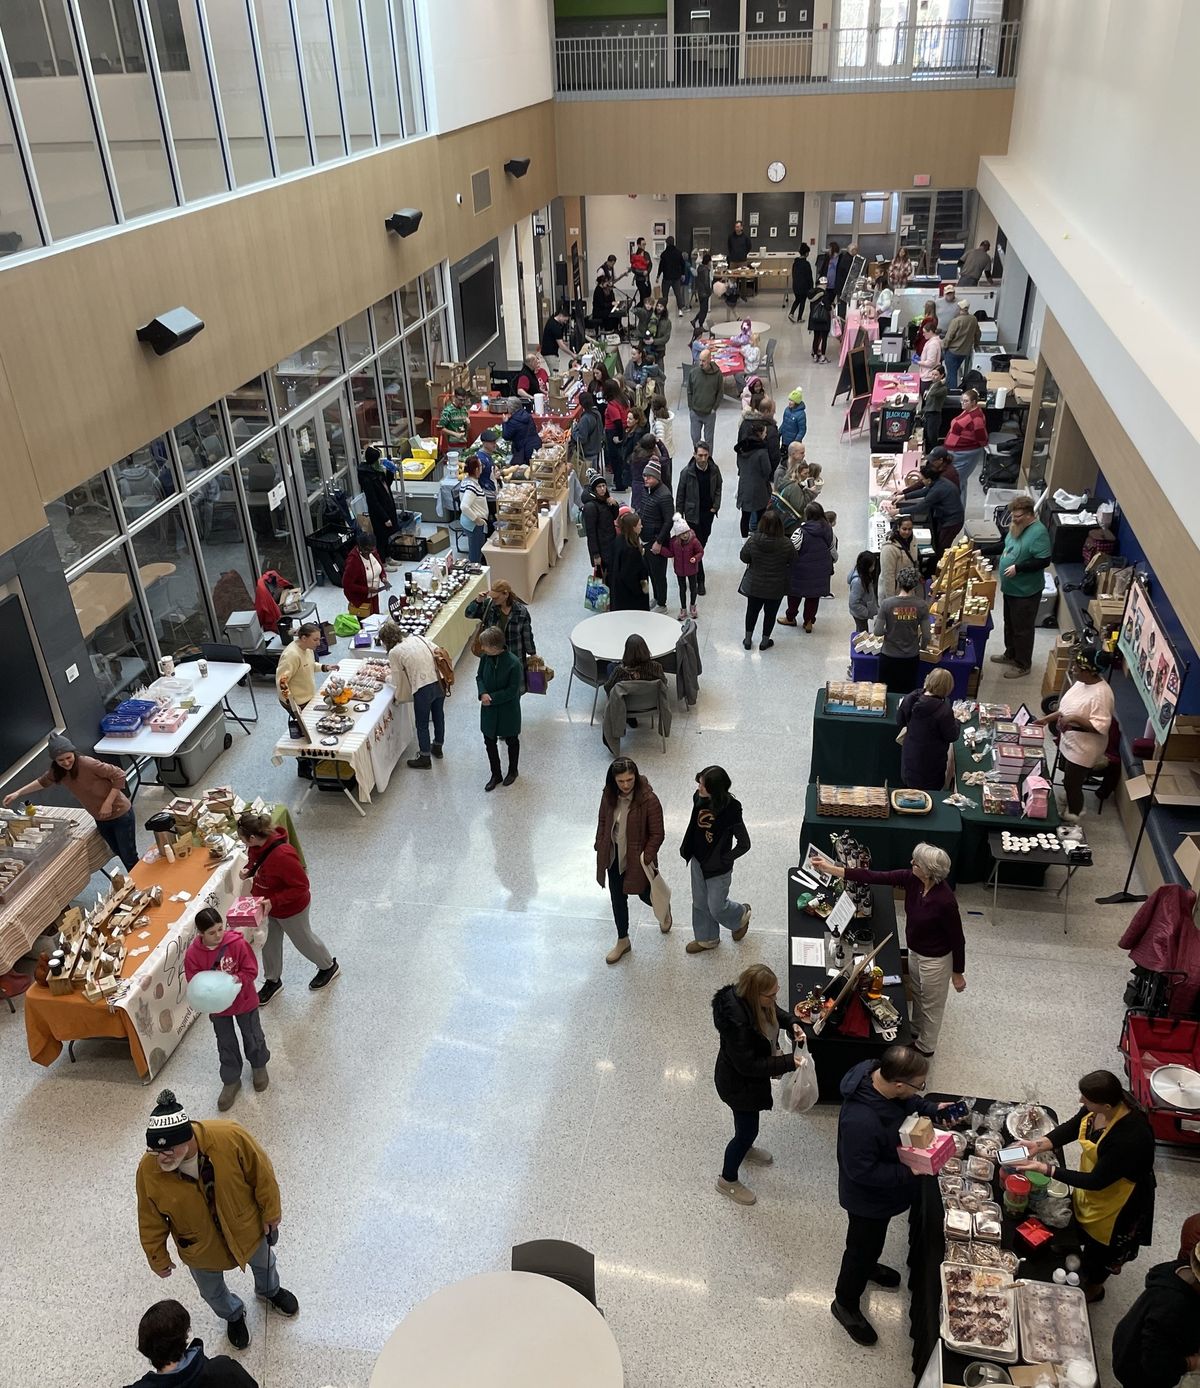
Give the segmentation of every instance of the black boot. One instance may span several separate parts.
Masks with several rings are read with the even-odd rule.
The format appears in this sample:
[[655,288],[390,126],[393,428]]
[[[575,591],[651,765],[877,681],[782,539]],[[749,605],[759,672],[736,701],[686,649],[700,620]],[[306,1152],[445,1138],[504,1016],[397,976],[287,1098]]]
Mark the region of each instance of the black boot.
[[494,739],[488,739],[485,743],[491,772],[491,776],[484,788],[487,792],[493,791],[502,782],[502,771],[498,749]]
[[429,753],[419,753],[418,757],[406,759],[406,764],[409,768],[416,769],[431,769],[431,758]]
[[503,779],[503,786],[510,786],[518,778],[520,749],[519,738],[513,737],[506,740],[509,753],[509,767],[507,775]]

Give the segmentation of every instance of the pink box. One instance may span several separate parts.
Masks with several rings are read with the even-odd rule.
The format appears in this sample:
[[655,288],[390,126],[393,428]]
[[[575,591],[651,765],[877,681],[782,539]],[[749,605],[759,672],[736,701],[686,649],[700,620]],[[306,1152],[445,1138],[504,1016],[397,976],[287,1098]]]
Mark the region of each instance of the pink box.
[[952,1133],[939,1131],[929,1148],[916,1148],[900,1146],[898,1152],[900,1161],[916,1174],[936,1175],[950,1158],[955,1155],[956,1147]]
[[186,720],[187,714],[183,709],[171,708],[160,711],[150,719],[150,729],[155,732],[166,733],[172,733],[182,726]]
[[256,928],[262,925],[266,918],[265,901],[261,898],[251,896],[237,898],[231,905],[226,914],[227,924],[241,928]]

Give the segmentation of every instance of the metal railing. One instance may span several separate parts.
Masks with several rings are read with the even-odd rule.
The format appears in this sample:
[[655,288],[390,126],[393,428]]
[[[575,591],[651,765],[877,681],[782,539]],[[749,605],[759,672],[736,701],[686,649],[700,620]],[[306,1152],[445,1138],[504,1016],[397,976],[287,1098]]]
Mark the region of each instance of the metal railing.
[[635,92],[644,97],[740,93],[750,90],[774,92],[842,90],[848,87],[1003,87],[1015,84],[1020,30],[1019,22],[963,21],[947,23],[763,34],[732,32],[678,35],[634,35],[555,39],[556,93],[560,99],[581,100],[604,94]]

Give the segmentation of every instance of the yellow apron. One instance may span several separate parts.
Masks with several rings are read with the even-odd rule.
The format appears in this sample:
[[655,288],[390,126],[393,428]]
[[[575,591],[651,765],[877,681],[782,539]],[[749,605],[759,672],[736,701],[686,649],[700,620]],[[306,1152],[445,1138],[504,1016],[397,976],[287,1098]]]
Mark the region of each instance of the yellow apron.
[[[1108,1186],[1094,1191],[1075,1188],[1073,1192],[1073,1208],[1079,1224],[1091,1238],[1105,1245],[1110,1243],[1117,1216],[1134,1190],[1135,1183],[1125,1178],[1120,1178]],[[1100,1144],[1119,1120],[1128,1114],[1128,1109],[1121,1105],[1111,1121],[1094,1142],[1087,1135],[1088,1115],[1081,1119],[1078,1138],[1081,1150],[1079,1169],[1083,1172],[1091,1172],[1096,1164]]]

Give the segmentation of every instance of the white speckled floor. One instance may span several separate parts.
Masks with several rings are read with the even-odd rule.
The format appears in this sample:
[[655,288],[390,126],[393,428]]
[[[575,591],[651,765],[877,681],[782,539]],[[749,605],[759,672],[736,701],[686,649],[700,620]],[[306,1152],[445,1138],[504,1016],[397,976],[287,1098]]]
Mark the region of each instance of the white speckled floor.
[[[510,1244],[535,1236],[570,1237],[596,1252],[600,1300],[622,1352],[629,1388],[823,1383],[888,1388],[911,1381],[905,1295],[872,1289],[867,1307],[882,1337],[873,1351],[855,1348],[828,1313],[844,1225],[836,1203],[833,1111],[765,1118],[764,1139],[777,1163],[750,1176],[760,1203],[746,1211],[713,1192],[729,1116],[712,1089],[711,993],[753,960],[785,968],[784,870],[794,862],[816,684],[846,670],[845,575],[864,539],[867,444],[840,444],[841,411],[828,405],[837,368],[812,366],[801,332],[763,301],[780,339],[778,401],[801,382],[809,404],[809,456],[825,464],[825,503],[838,511],[842,561],[814,634],[781,627],[772,652],[742,652],[737,528],[731,493],[712,540],[700,624],[705,669],[698,708],[677,720],[665,756],[648,731],[626,741],[663,800],[668,828],[666,871],[681,896],[687,886],[674,851],[686,823],[694,771],[715,761],[729,768],[755,843],[734,884],[756,913],[744,943],[686,957],[687,922],[666,938],[636,901],[633,955],[612,969],[603,960],[613,934],[606,895],[594,883],[593,829],[607,758],[582,689],[564,709],[570,629],[581,617],[586,554],[577,538],[538,589],[532,613],[539,648],[559,671],[548,699],[526,698],[521,780],[488,796],[469,656],[448,711],[447,759],[427,775],[402,770],[363,821],[338,796],[313,796],[297,821],[315,886],[314,925],[338,954],[344,973],[324,995],[307,992],[309,966],[289,950],[283,992],[263,1014],[273,1054],[271,1089],[242,1095],[231,1113],[261,1139],[278,1167],[284,1202],[279,1269],[303,1307],[296,1322],[269,1321],[250,1299],[253,1342],[242,1360],[265,1388],[364,1388],[378,1349],[411,1305],[453,1279],[508,1266]],[[48,1071],[28,1062],[21,1019],[0,1011],[0,1165],[7,1194],[0,1348],[5,1383],[73,1388],[135,1380],[144,1368],[133,1343],[141,1311],[165,1293],[183,1299],[211,1350],[224,1334],[182,1271],[164,1285],[147,1270],[137,1240],[133,1176],[152,1099],[115,1043],[83,1044]],[[1114,812],[1088,821],[1098,865],[1078,880],[1070,937],[1063,940],[1055,902],[1011,893],[991,924],[981,888],[967,888],[969,992],[952,999],[932,1083],[957,1092],[1041,1098],[1067,1111],[1082,1071],[1117,1064],[1126,958],[1114,947],[1131,908],[1095,908],[1092,897],[1119,887],[1128,851]],[[1161,1160],[1156,1248],[1115,1282],[1093,1319],[1102,1356],[1147,1267],[1174,1252],[1179,1221],[1200,1204],[1197,1169]],[[218,762],[212,779],[295,804],[301,788],[290,767],[271,765],[272,700],[260,698],[265,721]],[[213,1115],[219,1086],[210,1027],[196,1024],[161,1076],[196,1115]],[[721,412],[716,455],[731,488],[736,407]],[[669,398],[674,400],[687,334],[677,319]],[[888,1257],[902,1265],[906,1224],[896,1220]],[[686,461],[686,415],[677,424],[677,467]],[[137,804],[148,815],[160,801],[151,790]],[[1020,693],[1036,701],[1038,675]]]

